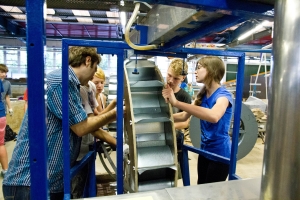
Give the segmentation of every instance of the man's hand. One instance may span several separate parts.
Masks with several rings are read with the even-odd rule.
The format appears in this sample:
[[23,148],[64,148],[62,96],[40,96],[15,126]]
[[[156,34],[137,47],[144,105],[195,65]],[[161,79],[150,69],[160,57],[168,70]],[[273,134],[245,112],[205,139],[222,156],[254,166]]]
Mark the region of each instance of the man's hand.
[[11,117],[13,114],[13,109],[11,108],[8,110],[10,115]]

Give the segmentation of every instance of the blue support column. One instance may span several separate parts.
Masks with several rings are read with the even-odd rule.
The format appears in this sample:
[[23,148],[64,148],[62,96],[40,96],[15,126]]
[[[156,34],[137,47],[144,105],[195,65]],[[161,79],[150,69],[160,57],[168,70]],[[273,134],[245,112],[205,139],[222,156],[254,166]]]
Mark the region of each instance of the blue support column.
[[189,186],[190,184],[190,175],[189,171],[188,154],[188,150],[186,148],[182,148],[182,163],[180,163],[182,176],[183,184],[185,186]]
[[241,110],[243,86],[244,76],[245,59],[245,55],[243,52],[243,55],[238,58],[238,68],[236,86],[236,97],[235,102],[234,119],[233,130],[232,141],[232,145],[230,163],[229,176],[229,180],[234,180],[240,178],[235,175],[236,169],[236,165],[238,148],[239,134]]
[[95,150],[93,153],[93,155],[89,162],[89,191],[88,191],[89,193],[89,197],[96,197],[97,194],[96,190],[97,192],[96,183],[96,178],[95,171],[96,173],[95,164],[96,156],[97,154]]
[[136,25],[135,28],[136,30],[140,31],[140,41],[139,41],[141,45],[147,45],[148,43],[147,44],[148,34],[148,26]]
[[30,194],[32,199],[40,200],[41,199],[48,199],[48,190],[47,167],[47,139],[46,122],[44,78],[44,48],[46,43],[45,38],[45,27],[44,10],[45,0],[32,0],[26,1],[27,19],[27,44],[26,42],[27,50],[27,68],[28,78],[27,82],[28,90],[28,119],[29,141],[30,168],[31,180],[31,187]]
[[121,51],[123,52],[117,54],[117,83],[117,194],[123,194],[124,191],[123,186],[123,106],[124,86],[124,51]]
[[62,44],[62,115],[63,137],[63,156],[64,162],[63,160],[64,166],[63,170],[64,178],[64,199],[66,200],[70,199],[70,162],[69,131],[69,101],[68,103],[69,97],[69,84],[68,57],[68,50],[69,46],[63,39]]

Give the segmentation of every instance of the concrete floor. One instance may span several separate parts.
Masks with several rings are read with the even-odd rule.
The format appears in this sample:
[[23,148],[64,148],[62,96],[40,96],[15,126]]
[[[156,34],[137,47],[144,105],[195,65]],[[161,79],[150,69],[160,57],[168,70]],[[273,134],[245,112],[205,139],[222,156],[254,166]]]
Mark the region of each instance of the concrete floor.
[[[250,153],[245,157],[237,162],[236,174],[242,178],[244,179],[251,178],[259,178],[261,177],[262,169],[262,164],[264,148],[264,144],[260,138],[258,138],[256,143],[254,147]],[[191,185],[196,185],[197,179],[197,155],[191,152],[189,152],[189,156],[190,176]],[[12,141],[5,143],[6,148],[7,148],[9,160],[11,159],[12,152],[16,142]],[[96,167],[96,173],[97,175],[101,175],[106,173],[102,166],[98,157],[97,156]],[[182,179],[178,179],[178,187],[182,187],[183,186],[182,182]],[[2,186],[0,189],[0,200],[4,199],[3,198],[2,191]],[[115,156],[115,152],[112,152],[111,157],[114,158]],[[2,185],[2,176],[0,179],[1,187]]]

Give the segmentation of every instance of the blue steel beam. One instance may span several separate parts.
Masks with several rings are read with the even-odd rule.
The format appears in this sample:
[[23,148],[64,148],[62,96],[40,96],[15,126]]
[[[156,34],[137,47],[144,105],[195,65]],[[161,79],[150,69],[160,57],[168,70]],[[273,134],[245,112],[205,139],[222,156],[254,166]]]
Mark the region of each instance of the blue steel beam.
[[134,50],[134,54],[143,55],[157,56],[172,57],[183,58],[187,58],[187,53],[169,53],[158,51],[146,51]]
[[44,47],[46,43],[45,36],[45,27],[44,10],[45,0],[33,0],[29,1],[26,1],[27,17],[27,68],[28,78],[27,82],[28,90],[28,120],[29,142],[30,170],[31,187],[30,194],[32,200],[48,199],[48,181],[47,176],[48,172],[47,161],[47,145],[46,114],[45,100],[44,65]]
[[245,19],[232,16],[226,16],[220,19],[219,19],[215,22],[210,22],[209,24],[202,26],[194,31],[189,33],[182,37],[178,38],[174,38],[165,44],[162,48],[165,51],[181,46],[182,46],[196,39],[203,37],[212,33],[219,32],[245,21]]
[[17,36],[26,37],[26,30],[23,28],[19,26],[18,26],[5,18],[2,16],[0,16],[0,27],[1,27],[6,30],[7,33],[12,36]]
[[117,108],[117,194],[122,194],[124,193],[124,189],[123,187],[124,183],[123,176],[123,106],[124,86],[124,51],[123,51],[117,54]]
[[172,52],[180,53],[195,54],[211,55],[218,56],[223,56],[236,57],[240,57],[244,55],[244,52],[234,52],[219,50],[202,49],[190,48],[175,48],[177,49],[172,49]]
[[239,14],[247,13],[249,15],[251,14],[254,18],[256,14],[260,14],[273,9],[274,5],[263,4],[258,2],[245,1],[235,0],[143,0],[143,2],[146,2],[152,4],[159,4],[170,5],[180,7],[191,8],[196,9],[198,10],[203,9],[225,13],[233,15],[236,14],[237,16],[241,16]]
[[229,167],[229,180],[234,180],[238,178],[239,177],[235,175],[236,171],[236,166],[238,149],[239,135],[240,124],[242,104],[242,100],[243,86],[244,78],[245,58],[245,53],[243,53],[243,55],[238,58],[238,69],[237,73],[236,90],[235,100],[234,117],[233,127],[232,138],[232,143],[230,160],[232,164]]
[[95,40],[87,40],[69,39],[63,39],[61,40],[70,46],[84,46],[99,47],[103,47],[119,49],[131,49],[128,44],[122,41],[113,41]]
[[69,148],[70,150],[69,137],[69,121],[68,123],[69,115],[69,81],[68,60],[69,55],[68,48],[69,50],[68,45],[63,39],[62,44],[62,125],[63,131],[62,129],[63,137],[63,160],[64,168],[63,166],[64,192],[64,200],[69,200],[70,198],[70,180],[71,176],[70,171],[70,153]]

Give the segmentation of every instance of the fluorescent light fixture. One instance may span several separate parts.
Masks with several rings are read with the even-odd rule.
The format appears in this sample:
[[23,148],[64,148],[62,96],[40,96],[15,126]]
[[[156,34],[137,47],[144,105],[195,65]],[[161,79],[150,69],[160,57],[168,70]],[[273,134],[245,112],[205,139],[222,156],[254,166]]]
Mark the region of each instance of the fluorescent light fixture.
[[7,12],[24,13],[17,7],[9,6],[0,6],[1,8]]
[[62,21],[60,17],[47,16],[46,20],[49,21],[61,22]]
[[75,18],[79,21],[77,22],[89,23],[93,23],[93,22],[92,18],[84,17],[77,17]]
[[9,14],[16,19],[21,20],[26,20],[26,15],[21,15],[13,14]]
[[255,33],[261,29],[270,22],[266,20],[264,21],[258,25],[254,28],[245,33],[238,38],[238,40],[242,40],[246,38]]
[[[107,11],[106,14],[108,18],[119,18],[119,13],[117,12],[113,12]],[[118,24],[119,22],[119,20],[117,19],[108,19],[108,23],[111,24]]]
[[126,26],[126,21],[127,21],[126,17],[126,13],[122,11],[123,12],[120,12],[121,25],[124,26]]
[[[3,10],[7,12],[13,17],[16,19],[20,20],[24,20],[26,19],[26,15],[18,15],[17,13],[23,13],[18,7],[10,6],[0,6]],[[12,14],[13,12],[14,13],[15,13],[17,14]]]
[[[88,18],[90,17],[90,15],[89,11],[85,10],[72,10],[73,14],[75,15],[78,22],[89,23],[93,23],[93,22],[92,18]],[[82,17],[79,17],[80,16]]]
[[72,10],[73,14],[76,16],[90,16],[90,15],[89,11],[85,10]]
[[55,14],[55,10],[53,9],[47,9],[47,14],[50,15],[54,15]]

